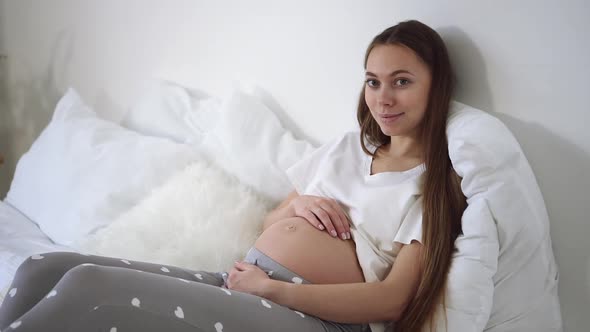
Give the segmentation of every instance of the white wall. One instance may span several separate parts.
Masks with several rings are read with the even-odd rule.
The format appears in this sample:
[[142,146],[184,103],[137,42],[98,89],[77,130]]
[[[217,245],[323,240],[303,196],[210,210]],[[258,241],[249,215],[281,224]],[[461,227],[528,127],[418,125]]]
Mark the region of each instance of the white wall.
[[236,80],[257,83],[272,94],[306,135],[320,142],[355,125],[355,106],[362,80],[362,57],[371,37],[384,28],[404,19],[416,18],[437,29],[448,43],[459,80],[457,99],[496,114],[509,126],[521,143],[538,178],[552,221],[552,238],[561,275],[560,294],[566,331],[584,331],[590,323],[587,313],[590,306],[590,234],[588,189],[590,184],[590,132],[586,127],[590,120],[590,45],[588,41],[590,2],[581,0],[474,1],[470,0],[426,1],[294,1],[251,0],[211,1],[153,0],[149,1],[0,0],[0,53],[9,56],[0,62],[0,148],[9,158],[0,170],[0,194],[4,194],[17,159],[27,148],[46,123],[56,100],[68,85],[73,85],[107,117],[118,120],[137,95],[144,80],[155,76],[170,79],[217,94],[221,93]]

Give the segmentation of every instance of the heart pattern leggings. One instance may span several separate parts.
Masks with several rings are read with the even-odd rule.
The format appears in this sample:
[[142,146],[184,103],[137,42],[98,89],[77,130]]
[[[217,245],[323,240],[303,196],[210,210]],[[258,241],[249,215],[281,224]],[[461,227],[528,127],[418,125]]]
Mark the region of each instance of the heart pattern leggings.
[[[284,307],[264,298],[224,288],[227,273],[213,273],[116,258],[63,252],[55,252],[30,256],[19,268],[0,309],[0,331],[30,332],[35,331],[94,331],[109,332],[160,331],[197,332],[205,331],[218,332],[248,332],[271,331],[294,332],[308,331],[329,332],[356,332],[369,331],[368,325],[335,323]],[[295,274],[252,247],[244,260],[261,268],[273,279],[289,282],[308,283],[302,277]]]

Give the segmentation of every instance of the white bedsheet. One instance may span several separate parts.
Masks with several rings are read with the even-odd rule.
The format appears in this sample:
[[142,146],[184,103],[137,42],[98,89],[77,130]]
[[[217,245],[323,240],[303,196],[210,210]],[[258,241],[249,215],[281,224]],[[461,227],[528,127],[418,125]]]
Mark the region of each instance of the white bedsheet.
[[6,293],[18,266],[29,256],[38,253],[56,251],[74,251],[70,248],[56,244],[43,234],[36,224],[9,204],[0,200],[0,303]]

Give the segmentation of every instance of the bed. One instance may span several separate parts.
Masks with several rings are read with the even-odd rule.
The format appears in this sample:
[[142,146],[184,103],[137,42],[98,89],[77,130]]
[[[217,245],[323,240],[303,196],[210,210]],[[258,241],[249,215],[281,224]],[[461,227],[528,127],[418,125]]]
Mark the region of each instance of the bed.
[[[260,229],[261,217],[292,190],[284,172],[287,167],[317,147],[309,140],[293,135],[294,130],[279,120],[275,107],[255,91],[237,88],[222,99],[169,82],[156,81],[137,101],[120,124],[102,120],[72,88],[61,99],[49,125],[19,162],[9,193],[0,206],[0,284],[4,294],[19,263],[31,254],[60,250],[81,251],[209,270],[224,270],[252,244]],[[459,237],[447,288],[446,315],[435,322],[440,330],[446,323],[449,331],[499,331],[530,330],[561,331],[561,319],[557,294],[558,275],[549,237],[549,220],[536,180],[517,142],[501,122],[488,114],[454,101],[447,129],[450,157],[457,172],[463,178],[462,187],[469,205],[463,217],[463,235]],[[215,213],[211,201],[218,206],[240,206],[223,214]],[[213,226],[222,221],[230,225],[225,232]],[[211,256],[213,245],[224,248]]]
[[0,301],[1,303],[7,291],[13,276],[21,262],[31,255],[42,252],[57,251],[73,251],[68,247],[54,243],[48,236],[44,234],[34,222],[29,219],[8,203],[0,201]]

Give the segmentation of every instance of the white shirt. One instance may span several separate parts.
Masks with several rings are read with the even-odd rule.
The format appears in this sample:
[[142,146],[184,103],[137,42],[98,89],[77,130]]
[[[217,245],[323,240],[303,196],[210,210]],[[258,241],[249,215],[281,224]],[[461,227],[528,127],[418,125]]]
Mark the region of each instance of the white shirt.
[[[355,242],[357,257],[367,283],[382,280],[387,276],[403,244],[409,244],[413,240],[422,241],[422,217],[421,176],[424,171],[424,164],[403,172],[385,172],[371,175],[372,158],[361,149],[360,132],[350,132],[322,146],[288,169],[287,174],[299,195],[313,195],[331,198],[339,202],[351,220],[351,233]],[[385,331],[384,323],[371,324],[371,331],[376,332]],[[368,145],[369,151],[374,152],[377,147]]]

